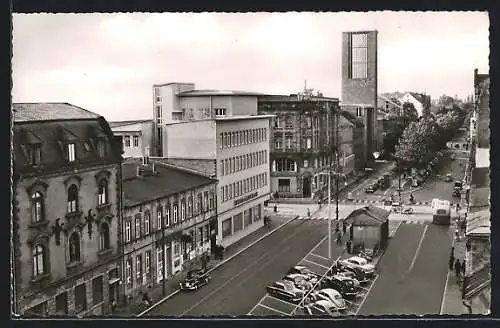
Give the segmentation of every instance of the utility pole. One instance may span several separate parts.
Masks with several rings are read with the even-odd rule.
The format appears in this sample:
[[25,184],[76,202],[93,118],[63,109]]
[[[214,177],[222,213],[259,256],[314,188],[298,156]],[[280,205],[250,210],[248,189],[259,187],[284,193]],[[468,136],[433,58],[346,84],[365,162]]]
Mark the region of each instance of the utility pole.
[[165,215],[162,214],[162,219],[161,221],[162,225],[161,230],[162,228],[162,241],[161,245],[163,249],[162,250],[163,257],[162,266],[162,273],[163,277],[162,282],[162,288],[163,296],[166,296],[166,250],[165,231],[165,225],[166,227],[165,220]]

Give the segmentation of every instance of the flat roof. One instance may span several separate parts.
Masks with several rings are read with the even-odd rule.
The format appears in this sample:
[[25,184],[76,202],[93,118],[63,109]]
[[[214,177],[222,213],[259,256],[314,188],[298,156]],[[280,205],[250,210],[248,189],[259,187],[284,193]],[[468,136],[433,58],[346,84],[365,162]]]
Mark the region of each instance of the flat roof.
[[260,96],[258,100],[261,102],[307,102],[311,101],[328,102],[339,102],[338,98],[331,97],[317,96],[312,96],[305,99],[300,99],[299,100],[298,95],[294,94],[290,95],[268,95]]
[[208,90],[195,90],[180,92],[176,94],[181,97],[200,96],[260,96],[265,94],[260,93],[244,91],[228,90],[210,90],[206,89]]
[[153,87],[159,87],[175,84],[191,84],[195,85],[194,84],[193,82],[169,82],[167,83],[153,84]]
[[275,115],[269,114],[258,114],[254,115],[232,115],[216,117],[215,120],[218,121],[224,121],[239,120],[258,119],[270,118],[275,117]]

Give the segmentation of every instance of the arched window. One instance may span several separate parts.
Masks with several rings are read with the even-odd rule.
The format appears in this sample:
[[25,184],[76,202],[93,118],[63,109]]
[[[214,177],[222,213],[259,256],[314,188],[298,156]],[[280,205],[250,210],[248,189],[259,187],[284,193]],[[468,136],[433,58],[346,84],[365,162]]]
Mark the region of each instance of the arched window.
[[75,232],[70,235],[69,242],[69,250],[70,262],[75,262],[80,261],[80,239],[79,234]]
[[44,246],[40,245],[36,245],[34,249],[33,250],[33,276],[36,277],[45,273],[46,273],[45,258],[45,250]]
[[68,209],[68,213],[73,213],[78,211],[78,187],[74,184],[73,184],[69,187],[68,192],[68,201],[67,205]]
[[186,216],[186,204],[184,198],[181,202],[181,221],[185,220]]
[[105,250],[110,248],[110,243],[109,228],[108,224],[104,223],[101,226],[100,233],[99,246],[100,250]]
[[108,184],[106,179],[101,179],[103,180],[100,180],[98,188],[98,205],[103,205],[108,203]]
[[44,220],[43,213],[44,204],[43,201],[43,197],[41,193],[37,191],[33,193],[32,198],[32,218],[33,222],[39,222]]

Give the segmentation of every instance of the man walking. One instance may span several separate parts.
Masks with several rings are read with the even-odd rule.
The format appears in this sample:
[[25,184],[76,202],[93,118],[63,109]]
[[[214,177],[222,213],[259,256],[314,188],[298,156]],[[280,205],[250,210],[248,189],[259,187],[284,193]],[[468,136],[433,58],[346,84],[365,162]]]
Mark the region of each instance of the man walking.
[[466,268],[465,259],[461,264],[461,273],[464,278],[465,278]]
[[455,261],[454,255],[454,251],[452,248],[452,251],[450,255],[449,264],[449,270],[453,270]]
[[460,261],[458,258],[455,262],[455,263],[454,267],[456,276],[458,280],[459,283],[461,280],[460,274],[461,270],[461,266]]

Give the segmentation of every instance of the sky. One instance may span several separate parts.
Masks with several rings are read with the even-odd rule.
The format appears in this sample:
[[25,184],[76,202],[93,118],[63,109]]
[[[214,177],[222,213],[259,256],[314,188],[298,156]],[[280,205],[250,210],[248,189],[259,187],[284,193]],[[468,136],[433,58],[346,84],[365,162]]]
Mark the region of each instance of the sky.
[[424,92],[436,98],[443,94],[464,98],[473,92],[473,69],[478,68],[480,73],[489,73],[489,20],[487,12],[361,12],[354,13],[197,13],[35,14],[13,14],[12,102],[68,102],[102,115],[109,120],[132,120],[152,117],[153,107],[152,85],[156,83],[179,82],[194,82],[197,89],[218,89],[251,91],[269,94],[289,94],[301,91],[306,80],[307,87],[322,92],[324,96],[341,98],[341,32],[361,30],[378,30],[378,93],[398,91]]

